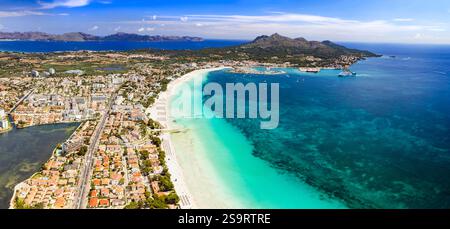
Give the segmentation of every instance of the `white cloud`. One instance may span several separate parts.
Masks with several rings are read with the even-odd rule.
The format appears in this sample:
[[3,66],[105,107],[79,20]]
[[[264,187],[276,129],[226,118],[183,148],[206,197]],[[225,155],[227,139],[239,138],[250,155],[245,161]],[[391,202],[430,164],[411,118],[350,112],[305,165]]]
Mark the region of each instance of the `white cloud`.
[[396,18],[394,19],[393,20],[393,21],[400,22],[411,22],[415,20],[412,18]]
[[68,7],[66,8],[80,7],[88,5],[92,1],[90,0],[53,0],[52,2],[44,1],[39,0],[37,3],[41,6],[41,9],[51,9],[59,7]]
[[35,15],[35,16],[52,15],[50,14],[49,14],[37,11],[0,11],[0,17],[16,17],[27,16],[31,16]]
[[419,39],[423,38],[423,35],[420,33],[418,33],[414,35],[414,39]]
[[95,31],[99,29],[100,28],[96,25],[95,25],[88,30],[90,31]]
[[429,31],[439,32],[443,32],[448,31],[446,29],[442,28],[430,28]]
[[[390,32],[395,31],[412,31],[424,29],[432,26],[426,26],[414,24],[395,24],[385,20],[377,20],[367,21],[351,20],[339,18],[314,15],[302,14],[278,13],[266,15],[254,15],[250,16],[246,15],[188,15],[192,21],[206,22],[218,24],[226,24],[230,25],[235,24],[237,27],[254,25],[256,27],[262,24],[277,24],[283,27],[288,25],[294,27],[308,27],[310,28],[315,27],[318,29],[352,30],[357,32],[366,31]],[[393,21],[402,22],[412,21],[415,19],[405,18],[398,18]],[[434,30],[440,29],[434,26]]]
[[33,16],[69,16],[69,14],[67,13],[57,13],[59,14],[45,13],[40,11],[24,10],[22,11],[0,11],[0,18],[13,17]]
[[0,30],[4,29],[4,27],[1,23],[0,26]]
[[447,29],[441,26],[428,26],[427,29],[428,31],[439,32],[443,32],[447,31]]
[[140,27],[138,30],[138,32],[142,33],[143,32],[151,32],[157,30],[153,27]]
[[156,20],[157,19],[157,15],[153,15],[152,18],[152,20]]
[[338,18],[319,16],[315,15],[301,14],[277,13],[276,14],[264,15],[254,15],[250,16],[246,15],[187,15],[194,20],[196,19],[203,20],[221,21],[248,22],[246,23],[255,22],[298,22],[321,23],[341,23],[358,22],[354,20],[346,20]]
[[121,28],[121,26],[119,26],[113,29],[115,30],[113,31],[118,32]]
[[[447,23],[418,22],[406,18],[370,20],[357,20],[317,15],[284,13],[277,12],[264,15],[190,15],[177,16],[175,15],[170,16],[158,15],[157,20],[139,21],[123,21],[118,23],[128,24],[149,25],[153,27],[158,27],[159,33],[170,35],[191,35],[212,38],[245,39],[252,39],[257,36],[265,34],[278,33],[292,37],[299,37],[303,36],[308,39],[315,40],[354,41],[377,42],[418,42],[413,38],[417,34],[428,34],[427,38],[431,38],[430,42],[435,43],[450,43],[450,36],[446,33],[449,29]],[[400,20],[404,22],[409,21],[408,23],[400,23]],[[185,23],[188,21],[193,23]]]
[[[419,33],[425,33],[426,31],[441,32],[446,31],[443,24],[429,24],[409,23],[407,24],[390,22],[389,20],[373,20],[369,21],[351,20],[340,18],[315,15],[283,13],[273,13],[266,15],[187,15],[191,21],[213,28],[208,30],[202,29],[205,32],[214,33],[213,37],[220,36],[234,36],[239,35],[239,38],[250,38],[262,34],[268,34],[278,32],[292,37],[303,36],[319,40],[324,39],[358,41],[370,41],[374,42],[387,41],[397,42],[405,39],[409,39]],[[392,21],[399,22],[414,22],[413,18],[397,18]],[[434,39],[446,40],[450,42],[448,38],[443,37]]]

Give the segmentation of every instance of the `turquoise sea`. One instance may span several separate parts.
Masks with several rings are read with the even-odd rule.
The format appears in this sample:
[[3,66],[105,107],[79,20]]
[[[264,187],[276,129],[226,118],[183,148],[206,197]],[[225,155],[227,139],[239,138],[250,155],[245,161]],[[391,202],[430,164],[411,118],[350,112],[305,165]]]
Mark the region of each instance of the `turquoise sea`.
[[[288,73],[281,75],[234,74],[224,70],[209,73],[206,82],[216,82],[220,84],[242,82],[272,82],[280,84],[280,126],[273,130],[260,130],[258,119],[199,119],[177,118],[176,123],[186,128],[187,132],[173,135],[182,166],[193,162],[208,168],[204,171],[187,172],[187,182],[190,189],[198,190],[213,189],[216,198],[226,199],[227,207],[262,208],[450,208],[450,46],[383,45],[352,44],[348,46],[368,49],[387,56],[361,61],[350,68],[357,73],[356,77],[338,78],[339,70],[326,70],[317,74],[300,72],[294,69],[282,69]],[[224,205],[213,203],[214,196],[208,196],[210,202],[200,203],[203,207]],[[218,179],[218,183],[203,181],[211,178]],[[187,143],[181,144],[183,137]]]

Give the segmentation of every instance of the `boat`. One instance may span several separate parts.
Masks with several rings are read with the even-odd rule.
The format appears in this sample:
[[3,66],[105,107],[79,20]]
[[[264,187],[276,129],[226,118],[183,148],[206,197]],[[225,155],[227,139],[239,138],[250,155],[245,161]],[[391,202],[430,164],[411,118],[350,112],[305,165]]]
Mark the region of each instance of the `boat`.
[[321,71],[321,68],[311,67],[306,68],[302,67],[301,67],[298,69],[302,72],[313,73],[317,73]]
[[345,69],[341,72],[340,72],[338,76],[341,77],[343,77],[356,76],[356,72],[353,72],[347,69]]

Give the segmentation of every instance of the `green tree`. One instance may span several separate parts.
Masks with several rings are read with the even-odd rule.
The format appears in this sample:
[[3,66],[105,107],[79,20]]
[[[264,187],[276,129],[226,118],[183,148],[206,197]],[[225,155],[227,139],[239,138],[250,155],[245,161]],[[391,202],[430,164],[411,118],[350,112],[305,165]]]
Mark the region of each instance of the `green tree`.
[[88,147],[86,146],[82,146],[79,150],[77,154],[79,156],[83,156],[87,153]]
[[170,179],[170,177],[166,175],[167,176],[161,176],[159,177],[160,185],[160,189],[165,192],[166,191],[168,191],[173,190],[174,186]]
[[150,153],[146,150],[141,150],[143,151],[140,151],[141,160],[143,160],[147,159]]
[[164,209],[168,208],[167,204],[165,203],[165,199],[164,197],[160,197],[157,195],[153,195],[153,198],[148,198],[147,201],[148,207],[152,209]]
[[158,147],[162,146],[161,145],[161,139],[159,137],[155,136],[151,136],[151,139],[152,143]]
[[168,204],[177,204],[179,201],[180,200],[178,195],[174,192],[172,192],[165,198],[165,202]]
[[124,207],[124,209],[138,209],[140,208],[139,203],[132,201],[134,202],[131,202]]

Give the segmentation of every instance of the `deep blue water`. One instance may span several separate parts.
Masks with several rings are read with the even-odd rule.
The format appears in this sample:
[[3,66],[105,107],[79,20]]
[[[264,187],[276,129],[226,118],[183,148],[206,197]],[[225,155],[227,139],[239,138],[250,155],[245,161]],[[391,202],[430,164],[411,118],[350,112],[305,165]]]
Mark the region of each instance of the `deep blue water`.
[[193,50],[205,48],[210,48],[230,46],[238,45],[246,41],[232,40],[206,40],[201,42],[181,41],[144,42],[129,42],[113,41],[91,42],[57,42],[35,41],[0,41],[0,51],[31,52],[44,52],[67,51],[77,51],[81,50],[100,51],[123,51],[141,49],[150,48],[170,50],[181,50],[186,49]]
[[209,73],[208,81],[222,84],[237,82],[269,82],[280,83],[280,126],[273,130],[260,130],[259,120],[249,119],[227,119],[229,123],[241,130],[254,146],[253,155],[267,161],[281,173],[291,173],[329,196],[343,200],[350,208],[450,208],[450,46],[385,45],[347,44],[352,47],[368,49],[389,57],[373,58],[355,64],[350,69],[358,73],[358,77],[346,78],[337,78],[339,71],[330,70],[315,74],[303,73],[290,68],[285,75],[271,76],[244,74],[235,74],[224,71]]

